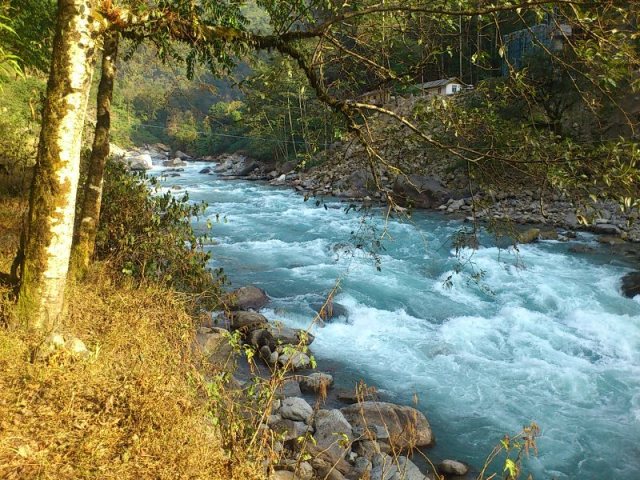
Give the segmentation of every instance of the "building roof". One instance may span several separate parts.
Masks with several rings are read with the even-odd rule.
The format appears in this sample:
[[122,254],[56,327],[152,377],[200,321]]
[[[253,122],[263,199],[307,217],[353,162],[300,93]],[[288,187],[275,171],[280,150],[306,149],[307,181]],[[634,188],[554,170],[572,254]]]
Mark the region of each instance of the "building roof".
[[423,89],[429,89],[437,87],[445,86],[451,83],[458,83],[462,85],[465,84],[453,76],[452,78],[436,80],[414,85],[417,87]]

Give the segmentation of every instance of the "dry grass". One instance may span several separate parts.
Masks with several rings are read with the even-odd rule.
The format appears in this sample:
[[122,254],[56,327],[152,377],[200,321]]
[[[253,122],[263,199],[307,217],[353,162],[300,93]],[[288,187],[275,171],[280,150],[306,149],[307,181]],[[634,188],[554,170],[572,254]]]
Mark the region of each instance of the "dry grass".
[[64,337],[76,336],[84,340],[92,355],[86,358],[79,358],[62,349],[47,355],[34,335],[20,330],[0,330],[0,446],[0,478],[136,478],[207,478],[211,479],[260,478],[260,470],[251,461],[233,462],[222,448],[216,431],[207,420],[210,406],[203,391],[203,381],[200,358],[192,349],[194,327],[182,304],[170,292],[156,288],[132,289],[111,285],[105,272],[95,271],[87,282],[70,289],[68,314],[62,328]]
[[[234,393],[218,381],[215,398],[211,395],[212,385],[207,379],[217,378],[203,356],[193,347],[196,327],[180,295],[154,285],[140,288],[114,283],[112,274],[105,265],[96,265],[82,283],[70,286],[67,296],[68,309],[58,331],[67,339],[77,337],[87,345],[90,355],[74,355],[67,348],[52,349],[49,342],[40,334],[28,331],[12,322],[11,288],[0,281],[0,479],[75,479],[79,478],[122,479],[241,479],[264,478],[264,470],[259,467],[259,454],[224,441],[222,429],[242,420],[232,418],[220,419],[221,401],[232,405]],[[3,177],[0,183],[0,273],[7,274],[18,246],[21,218],[25,205],[23,191],[24,176]],[[218,427],[213,427],[215,413]]]

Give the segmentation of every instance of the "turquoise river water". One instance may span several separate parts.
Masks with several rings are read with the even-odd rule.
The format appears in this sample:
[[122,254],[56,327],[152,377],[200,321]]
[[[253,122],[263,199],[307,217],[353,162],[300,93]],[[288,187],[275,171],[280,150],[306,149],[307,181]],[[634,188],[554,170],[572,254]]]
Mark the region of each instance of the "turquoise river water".
[[[415,394],[438,439],[433,456],[459,458],[477,467],[505,433],[514,433],[534,420],[540,427],[539,454],[526,462],[535,479],[640,479],[640,299],[629,300],[619,294],[620,277],[631,268],[624,260],[601,254],[570,254],[567,243],[549,241],[520,247],[518,251],[493,247],[487,238],[476,252],[465,251],[457,258],[450,238],[463,224],[435,213],[417,213],[411,221],[385,220],[381,210],[364,221],[361,213],[349,212],[335,199],[320,207],[290,190],[244,181],[222,181],[214,175],[197,174],[207,163],[188,165],[179,177],[164,179],[166,186],[179,194],[187,190],[192,200],[209,202],[207,216],[214,222],[213,267],[223,267],[235,286],[253,284],[265,289],[272,298],[265,316],[305,329],[313,318],[313,307],[342,278],[336,301],[348,308],[349,322],[339,321],[312,330],[317,337],[311,348],[320,365],[340,365],[339,381],[346,386],[361,378],[377,386],[390,400],[410,404]],[[387,232],[377,261],[352,246],[380,235],[386,225]],[[595,238],[582,234],[577,241],[595,244]],[[481,280],[471,279],[472,272],[483,272]],[[463,275],[454,272],[464,262]]]

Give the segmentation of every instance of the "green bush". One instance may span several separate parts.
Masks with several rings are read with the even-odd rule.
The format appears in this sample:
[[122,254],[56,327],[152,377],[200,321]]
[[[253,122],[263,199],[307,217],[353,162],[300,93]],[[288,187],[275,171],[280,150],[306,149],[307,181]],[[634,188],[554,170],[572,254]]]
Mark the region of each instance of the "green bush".
[[202,249],[202,238],[195,235],[190,219],[205,212],[206,204],[190,204],[187,194],[178,199],[169,193],[158,194],[155,180],[131,174],[118,162],[110,161],[107,166],[103,196],[101,218],[96,244],[96,258],[107,260],[118,272],[139,282],[149,280],[173,287],[178,291],[197,294],[200,305],[211,309],[219,303],[221,288],[225,280],[222,270],[211,271],[206,267],[211,256]]

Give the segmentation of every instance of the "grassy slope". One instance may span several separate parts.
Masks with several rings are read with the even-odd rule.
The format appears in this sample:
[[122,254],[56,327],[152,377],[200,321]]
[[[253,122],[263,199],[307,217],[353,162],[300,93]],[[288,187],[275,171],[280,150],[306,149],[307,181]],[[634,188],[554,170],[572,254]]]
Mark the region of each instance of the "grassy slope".
[[[195,325],[178,296],[172,292],[155,286],[136,288],[113,283],[106,267],[97,264],[84,282],[69,288],[67,312],[60,329],[65,338],[77,337],[83,340],[91,354],[86,358],[75,356],[64,349],[51,351],[42,338],[20,327],[0,329],[0,478],[115,478],[119,479],[166,478],[248,479],[261,477],[261,471],[245,452],[230,452],[221,446],[221,436],[209,421],[212,404],[205,379],[210,368],[193,348]],[[17,245],[21,204],[18,197],[5,194],[8,190],[3,187],[0,202],[0,271],[7,272]],[[10,319],[12,308],[6,286],[0,292],[0,322]]]

